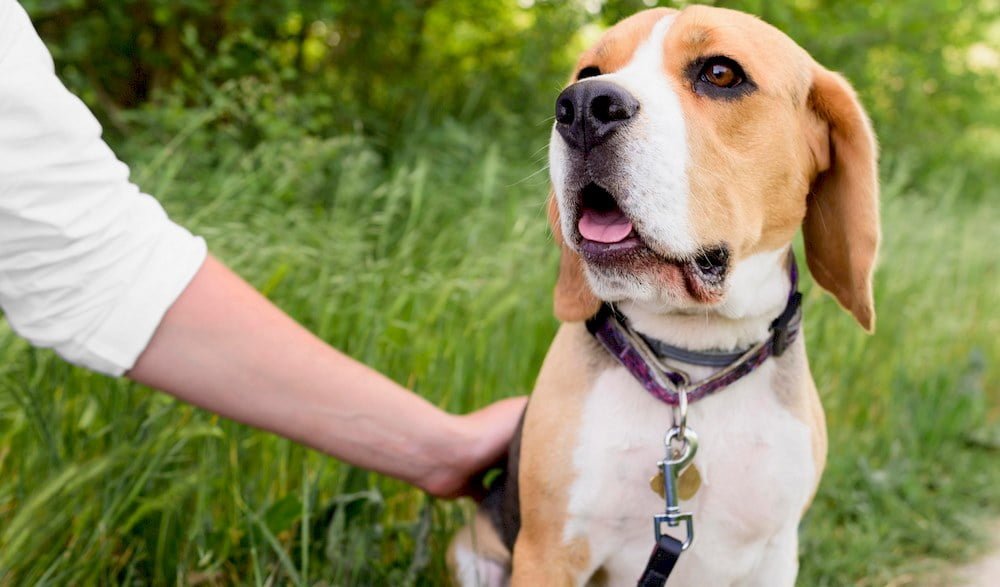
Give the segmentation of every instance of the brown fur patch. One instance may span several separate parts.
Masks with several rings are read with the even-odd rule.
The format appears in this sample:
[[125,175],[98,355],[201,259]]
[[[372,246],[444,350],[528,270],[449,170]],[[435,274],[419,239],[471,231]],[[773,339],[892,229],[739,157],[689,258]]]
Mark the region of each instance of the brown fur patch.
[[513,552],[513,585],[556,585],[569,584],[574,571],[585,567],[589,560],[589,551],[586,542],[577,540],[567,544],[562,537],[567,518],[569,490],[576,475],[573,465],[572,453],[580,427],[581,407],[601,365],[605,365],[610,358],[597,347],[581,323],[570,323],[560,328],[544,362],[525,416],[519,477],[522,526]]
[[[870,123],[850,85],[840,76],[815,65],[813,83],[809,96],[809,105],[818,117],[829,125],[827,135],[829,168],[822,171],[813,184],[803,227],[808,265],[817,283],[832,293],[843,307],[849,311],[866,330],[873,331],[875,322],[872,279],[880,235],[879,226],[877,148]],[[822,144],[824,136],[814,141]]]
[[588,319],[597,313],[601,302],[593,293],[587,283],[582,260],[579,255],[568,247],[562,234],[558,209],[554,195],[549,194],[548,217],[553,236],[561,251],[559,272],[554,292],[554,314],[562,322],[578,322]]
[[[806,424],[810,431],[810,439],[817,486],[824,470],[827,454],[827,440],[825,416],[809,367],[805,346],[804,336],[800,333],[797,339],[784,355],[775,359],[777,368],[771,382],[771,386],[779,402],[797,419]],[[807,509],[815,494],[815,490],[803,510]]]

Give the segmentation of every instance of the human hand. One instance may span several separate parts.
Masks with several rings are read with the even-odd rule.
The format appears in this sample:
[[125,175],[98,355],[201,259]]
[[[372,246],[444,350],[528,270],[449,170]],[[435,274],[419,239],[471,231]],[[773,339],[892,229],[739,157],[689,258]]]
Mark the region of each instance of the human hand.
[[454,498],[466,496],[479,500],[485,495],[481,484],[483,475],[491,468],[501,465],[527,402],[527,397],[521,396],[499,401],[467,415],[453,416],[454,429],[446,446],[442,448],[442,465],[418,485],[433,496],[445,498]]

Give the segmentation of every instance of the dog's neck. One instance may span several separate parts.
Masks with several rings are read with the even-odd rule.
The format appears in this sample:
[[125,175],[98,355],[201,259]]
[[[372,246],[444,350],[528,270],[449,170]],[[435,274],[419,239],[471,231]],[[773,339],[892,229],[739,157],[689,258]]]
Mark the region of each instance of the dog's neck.
[[726,296],[723,302],[701,313],[685,313],[653,308],[635,302],[623,301],[615,305],[628,319],[633,328],[644,335],[688,350],[734,350],[747,348],[767,337],[770,325],[786,305],[791,285],[787,265],[788,247],[753,255],[738,262],[730,273]]

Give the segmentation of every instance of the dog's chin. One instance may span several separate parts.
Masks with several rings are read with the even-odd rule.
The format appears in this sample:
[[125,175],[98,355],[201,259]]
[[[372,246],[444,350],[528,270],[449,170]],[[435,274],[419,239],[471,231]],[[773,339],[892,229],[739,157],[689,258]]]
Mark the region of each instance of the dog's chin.
[[722,303],[725,292],[725,281],[714,276],[706,276],[694,260],[673,259],[659,254],[643,244],[624,249],[610,251],[604,250],[596,254],[587,250],[597,248],[584,241],[578,246],[585,264],[591,287],[600,299],[613,302],[630,301],[639,302],[664,310],[695,310]]

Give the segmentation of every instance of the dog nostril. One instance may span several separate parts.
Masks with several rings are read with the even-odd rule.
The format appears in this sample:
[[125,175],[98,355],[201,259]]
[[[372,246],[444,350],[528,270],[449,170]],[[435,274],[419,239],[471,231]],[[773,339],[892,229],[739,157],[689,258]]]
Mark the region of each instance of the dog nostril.
[[572,124],[574,120],[575,116],[574,108],[571,100],[567,99],[562,99],[557,102],[556,113],[556,121],[561,124]]
[[594,98],[591,103],[591,113],[596,120],[603,123],[607,123],[626,120],[632,117],[633,113],[627,105],[622,100],[610,95],[599,95]]
[[591,103],[591,113],[599,122],[607,122],[614,120],[611,113],[613,108],[612,101],[610,97],[606,95],[601,95],[594,98]]

